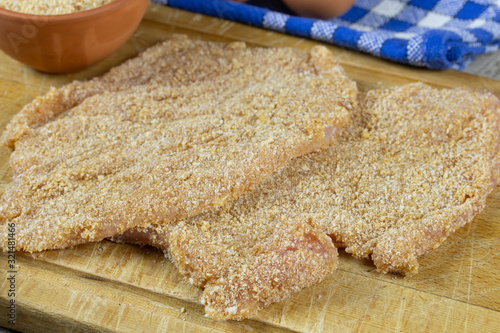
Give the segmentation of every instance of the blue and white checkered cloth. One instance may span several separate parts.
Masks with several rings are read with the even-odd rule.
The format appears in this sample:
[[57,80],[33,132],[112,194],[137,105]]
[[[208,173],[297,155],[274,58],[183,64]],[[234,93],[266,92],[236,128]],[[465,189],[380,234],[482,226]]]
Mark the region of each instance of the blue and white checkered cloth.
[[[463,69],[479,54],[498,51],[500,44],[500,0],[357,0],[352,8],[343,16],[329,20],[321,20],[299,17],[286,10],[278,11],[253,5],[217,0],[152,0],[154,2],[185,10],[201,13],[294,35],[313,39],[368,53],[392,61],[435,69]],[[283,5],[274,7],[285,8]]]

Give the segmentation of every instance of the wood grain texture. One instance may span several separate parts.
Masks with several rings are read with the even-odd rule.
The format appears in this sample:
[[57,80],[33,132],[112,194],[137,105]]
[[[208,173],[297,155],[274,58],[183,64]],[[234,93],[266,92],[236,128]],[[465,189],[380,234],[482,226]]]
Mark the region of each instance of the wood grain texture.
[[[201,292],[180,275],[172,264],[154,249],[104,242],[83,245],[70,249],[32,254],[17,253],[17,326],[9,326],[4,315],[0,313],[0,325],[23,331],[50,332],[56,331],[183,332],[378,332],[500,332],[500,189],[497,188],[489,197],[486,209],[470,224],[459,230],[434,252],[420,259],[420,273],[410,278],[379,274],[369,260],[358,260],[341,251],[339,269],[322,282],[260,312],[257,318],[240,322],[220,322],[204,317],[203,306],[198,302]],[[193,38],[224,41],[243,40],[251,45],[288,46],[307,50],[318,43],[182,11],[151,5],[146,17],[134,35],[118,52],[92,68],[73,75],[55,76],[39,73],[23,66],[1,54],[0,62],[0,130],[23,105],[53,86],[60,86],[75,79],[86,79],[103,73],[151,45],[176,33],[185,33]],[[440,87],[468,86],[474,89],[486,89],[500,96],[500,81],[451,71],[439,72],[407,67],[328,45],[351,77],[356,80],[362,90],[421,81]],[[11,180],[11,171],[8,165],[10,150],[0,148],[0,193]],[[7,280],[0,282],[0,308],[7,307]],[[7,256],[0,254],[0,269],[6,271]]]
[[497,51],[493,53],[484,54],[479,56],[469,65],[464,70],[464,72],[490,78],[497,80],[500,80],[500,51]]

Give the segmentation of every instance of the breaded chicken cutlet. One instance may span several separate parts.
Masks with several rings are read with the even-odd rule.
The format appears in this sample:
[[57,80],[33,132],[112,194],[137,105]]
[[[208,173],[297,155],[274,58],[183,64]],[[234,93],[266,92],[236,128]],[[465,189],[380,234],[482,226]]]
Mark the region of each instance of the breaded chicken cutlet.
[[221,219],[203,214],[198,218],[152,226],[148,228],[133,229],[111,238],[114,242],[144,245],[151,245],[161,250],[195,286],[204,288],[201,300],[209,317],[221,320],[240,320],[252,317],[261,309],[271,304],[285,299],[293,293],[320,281],[336,269],[338,253],[331,239],[322,231],[303,220],[292,220],[266,219],[267,215],[254,210],[249,206],[241,221],[236,217],[227,219],[221,208],[217,212]]
[[[335,132],[349,121],[348,109],[356,102],[357,89],[355,83],[349,80],[326,48],[318,46],[308,53],[287,48],[281,49],[248,48],[242,43],[220,43],[195,41],[180,37],[153,47],[101,77],[89,81],[72,83],[35,100],[14,117],[3,135],[4,143],[15,148],[10,162],[14,172],[13,181],[3,193],[0,209],[0,233],[6,236],[6,222],[16,222],[16,249],[30,252],[63,248],[86,242],[98,241],[137,226],[147,226],[188,217],[213,208],[252,190],[257,184],[284,166],[293,158],[326,146]],[[2,248],[6,248],[6,237],[1,237]]]
[[[333,255],[332,242],[358,258],[371,258],[380,271],[412,275],[418,270],[417,257],[435,249],[454,231],[470,221],[484,207],[486,198],[496,185],[500,176],[499,143],[500,135],[499,100],[491,94],[460,90],[437,90],[423,84],[411,84],[394,89],[370,91],[360,99],[359,108],[353,110],[353,127],[345,130],[336,143],[324,150],[293,160],[286,168],[258,186],[253,193],[241,197],[233,203],[173,224],[154,225],[149,228],[129,231],[113,240],[154,246],[164,251],[193,284],[205,288],[203,298],[208,316],[220,319],[242,319],[252,315],[263,306],[282,299],[299,289],[322,279],[333,267],[331,259]],[[285,246],[276,246],[276,238]],[[325,240],[327,234],[333,241]]]

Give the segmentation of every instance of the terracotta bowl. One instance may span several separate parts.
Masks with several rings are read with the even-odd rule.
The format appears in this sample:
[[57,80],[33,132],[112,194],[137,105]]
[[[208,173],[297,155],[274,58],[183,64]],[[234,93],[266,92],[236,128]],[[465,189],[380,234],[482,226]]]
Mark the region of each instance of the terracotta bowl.
[[89,10],[76,13],[60,15],[36,15],[14,12],[0,8],[0,49],[11,57],[26,65],[38,70],[51,73],[65,73],[74,72],[89,66],[105,58],[116,50],[127,41],[139,24],[149,4],[149,0],[116,0],[108,4]]

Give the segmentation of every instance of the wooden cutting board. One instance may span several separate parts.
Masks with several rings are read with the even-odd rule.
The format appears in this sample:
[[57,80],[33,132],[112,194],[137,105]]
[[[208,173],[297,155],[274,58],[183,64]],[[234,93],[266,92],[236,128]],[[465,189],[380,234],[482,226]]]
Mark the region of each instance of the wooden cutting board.
[[[339,269],[324,281],[260,312],[257,318],[240,322],[220,322],[204,317],[203,307],[199,301],[201,290],[190,285],[164,257],[153,249],[103,242],[78,246],[71,249],[33,254],[18,253],[16,260],[16,326],[7,323],[8,290],[11,283],[2,279],[0,291],[0,325],[22,331],[38,332],[71,331],[170,332],[298,331],[303,332],[434,332],[500,332],[500,189],[497,188],[489,197],[486,209],[471,223],[450,237],[439,249],[420,259],[420,272],[412,278],[379,274],[369,260],[358,260],[341,251]],[[151,5],[145,18],[132,38],[114,55],[88,70],[75,74],[62,76],[46,75],[27,68],[1,54],[0,59],[0,129],[4,128],[12,116],[35,97],[45,93],[50,86],[60,86],[75,79],[87,79],[103,73],[146,48],[176,33],[183,33],[197,39],[227,41],[242,40],[252,45],[287,46],[309,50],[315,42],[187,12]],[[474,89],[487,89],[500,97],[500,82],[451,71],[440,72],[397,65],[359,53],[329,46],[351,78],[357,81],[361,90],[405,84],[410,82],[421,81],[440,87],[468,86]],[[4,147],[0,151],[0,193],[11,180],[11,171],[8,166],[10,151]],[[7,254],[0,254],[0,269],[7,271]]]

